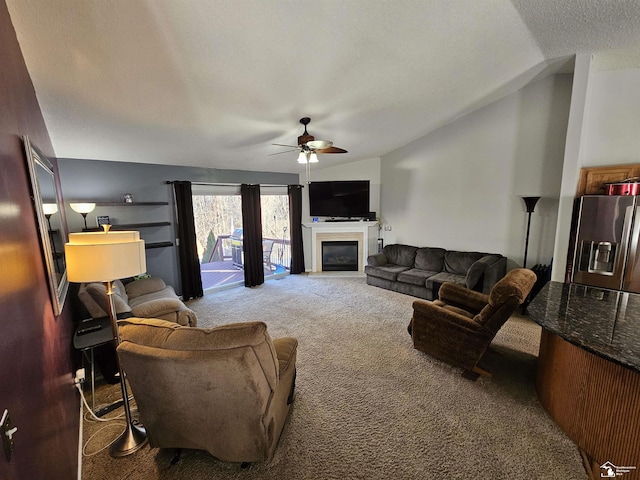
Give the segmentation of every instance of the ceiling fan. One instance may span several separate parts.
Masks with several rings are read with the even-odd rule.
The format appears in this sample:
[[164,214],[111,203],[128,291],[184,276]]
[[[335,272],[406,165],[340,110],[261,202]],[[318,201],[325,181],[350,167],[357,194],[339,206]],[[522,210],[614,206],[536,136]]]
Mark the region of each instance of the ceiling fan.
[[298,146],[279,144],[272,144],[275,146],[289,147],[292,149],[283,152],[279,152],[271,155],[276,155],[293,151],[300,151],[298,158],[298,163],[306,164],[318,162],[317,154],[349,153],[345,150],[337,147],[334,147],[332,142],[323,140],[315,140],[315,137],[311,135],[307,132],[307,126],[311,120],[309,117],[304,117],[299,120],[302,125],[304,125],[304,131],[302,135],[298,137]]

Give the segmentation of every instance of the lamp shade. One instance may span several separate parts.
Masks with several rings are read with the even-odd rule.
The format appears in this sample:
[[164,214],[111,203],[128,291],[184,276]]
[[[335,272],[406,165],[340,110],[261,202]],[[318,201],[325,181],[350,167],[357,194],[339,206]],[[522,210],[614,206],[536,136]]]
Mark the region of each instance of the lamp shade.
[[316,153],[311,153],[309,156],[309,163],[318,163],[319,161]]
[[65,246],[65,256],[69,281],[78,283],[89,282],[103,282],[135,276],[146,272],[146,262],[144,241],[140,239],[138,231],[120,231],[107,233],[101,232],[73,233],[69,234],[69,241]]
[[70,207],[76,212],[82,214],[87,214],[91,212],[95,209],[96,205],[95,203],[70,203]]
[[533,213],[536,205],[537,203],[541,197],[535,197],[531,196],[533,197],[522,197],[523,201],[525,202],[526,210],[529,213]]
[[304,152],[300,152],[299,156],[298,157],[297,162],[301,164],[306,164],[307,162],[307,154]]
[[44,203],[42,204],[43,212],[46,215],[52,215],[56,213],[57,213],[58,209],[57,204],[53,203]]

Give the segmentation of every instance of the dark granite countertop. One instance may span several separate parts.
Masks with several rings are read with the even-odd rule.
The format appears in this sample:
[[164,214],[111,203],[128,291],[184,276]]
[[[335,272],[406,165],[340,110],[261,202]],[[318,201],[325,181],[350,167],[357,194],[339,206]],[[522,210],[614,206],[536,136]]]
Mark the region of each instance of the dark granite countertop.
[[572,343],[600,356],[636,370],[640,372],[640,294],[609,290],[581,285],[556,282],[548,282],[527,307],[529,317],[545,329]]

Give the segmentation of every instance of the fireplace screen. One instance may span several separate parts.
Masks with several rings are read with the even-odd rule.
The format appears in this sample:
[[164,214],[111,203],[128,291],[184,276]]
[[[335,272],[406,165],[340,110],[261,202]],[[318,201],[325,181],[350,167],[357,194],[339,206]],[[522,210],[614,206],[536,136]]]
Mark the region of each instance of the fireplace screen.
[[322,271],[358,271],[358,241],[322,241]]

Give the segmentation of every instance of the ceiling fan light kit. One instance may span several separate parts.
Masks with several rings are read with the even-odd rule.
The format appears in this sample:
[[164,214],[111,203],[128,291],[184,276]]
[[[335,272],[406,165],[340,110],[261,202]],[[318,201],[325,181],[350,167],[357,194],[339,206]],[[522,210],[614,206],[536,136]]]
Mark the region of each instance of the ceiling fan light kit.
[[318,158],[316,154],[311,152],[307,152],[301,151],[298,157],[298,158],[297,162],[301,164],[313,163],[317,163],[319,162]]

